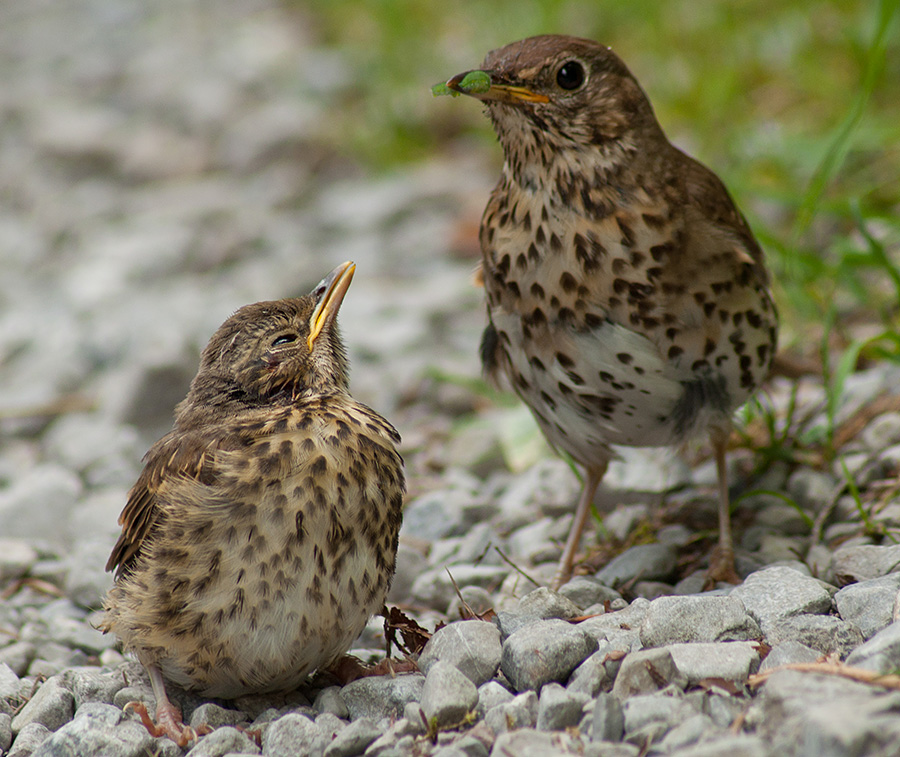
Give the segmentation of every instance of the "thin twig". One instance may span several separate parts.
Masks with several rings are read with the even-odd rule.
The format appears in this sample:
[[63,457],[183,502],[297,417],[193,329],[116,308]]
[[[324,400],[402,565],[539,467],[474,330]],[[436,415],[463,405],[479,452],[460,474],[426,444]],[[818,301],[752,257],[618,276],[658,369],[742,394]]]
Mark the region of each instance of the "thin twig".
[[532,583],[537,587],[540,588],[541,584],[526,573],[520,568],[508,557],[504,553],[500,548],[495,546],[494,548],[505,562],[526,579]]
[[814,663],[799,663],[783,665],[748,677],[748,684],[753,687],[763,684],[773,673],[785,670],[832,675],[843,677],[862,683],[880,686],[886,688],[900,690],[900,675],[892,674],[882,674],[872,671],[832,662],[818,662]]

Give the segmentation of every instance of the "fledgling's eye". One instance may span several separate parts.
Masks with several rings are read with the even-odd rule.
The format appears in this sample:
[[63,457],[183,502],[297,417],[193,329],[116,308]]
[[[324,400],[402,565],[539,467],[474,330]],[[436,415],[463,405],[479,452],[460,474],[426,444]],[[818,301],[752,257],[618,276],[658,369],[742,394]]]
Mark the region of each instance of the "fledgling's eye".
[[292,333],[282,334],[275,338],[272,342],[273,347],[291,343],[297,340],[297,335]]
[[556,80],[558,85],[565,90],[574,90],[580,87],[585,81],[585,71],[583,65],[576,60],[570,60],[563,64],[557,72]]

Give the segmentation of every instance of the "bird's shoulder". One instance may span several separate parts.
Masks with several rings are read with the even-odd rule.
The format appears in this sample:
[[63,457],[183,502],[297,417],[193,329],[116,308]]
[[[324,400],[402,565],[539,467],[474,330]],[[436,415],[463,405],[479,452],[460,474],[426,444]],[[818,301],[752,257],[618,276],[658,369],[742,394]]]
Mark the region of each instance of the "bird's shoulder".
[[211,424],[186,430],[175,429],[155,443],[144,457],[144,468],[128,494],[126,504],[119,518],[122,531],[106,565],[107,570],[117,569],[117,577],[132,566],[148,536],[164,514],[167,503],[160,490],[175,488],[187,481],[204,485],[212,485],[217,475],[217,454],[223,450],[234,450],[241,446],[241,434],[226,424]]

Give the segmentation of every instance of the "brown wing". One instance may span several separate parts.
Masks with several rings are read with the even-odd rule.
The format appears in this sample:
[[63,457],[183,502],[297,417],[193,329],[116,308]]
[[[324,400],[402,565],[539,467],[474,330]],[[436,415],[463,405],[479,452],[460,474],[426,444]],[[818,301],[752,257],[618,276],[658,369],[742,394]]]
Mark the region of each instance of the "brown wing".
[[145,457],[145,467],[129,493],[127,502],[118,520],[123,529],[106,565],[107,572],[115,569],[117,579],[132,567],[153,528],[165,517],[165,503],[157,496],[162,482],[172,477],[183,477],[209,484],[214,480],[214,452],[222,446],[223,438],[195,432],[173,432],[162,438],[150,449]]

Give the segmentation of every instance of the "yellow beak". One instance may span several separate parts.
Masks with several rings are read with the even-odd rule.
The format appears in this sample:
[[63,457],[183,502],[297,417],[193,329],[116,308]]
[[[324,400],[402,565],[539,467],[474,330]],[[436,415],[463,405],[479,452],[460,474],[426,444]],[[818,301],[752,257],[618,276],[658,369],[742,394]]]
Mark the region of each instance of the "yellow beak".
[[313,289],[312,294],[317,298],[317,302],[309,322],[310,331],[307,341],[310,352],[316,340],[325,326],[335,318],[338,311],[351,282],[356,268],[355,263],[348,261],[340,265],[331,272]]
[[454,76],[446,82],[446,86],[450,89],[480,100],[489,100],[513,103],[531,102],[536,103],[549,103],[549,98],[542,94],[537,93],[525,87],[494,83],[493,78],[490,87],[484,92],[468,91],[459,85],[470,72],[467,71]]

